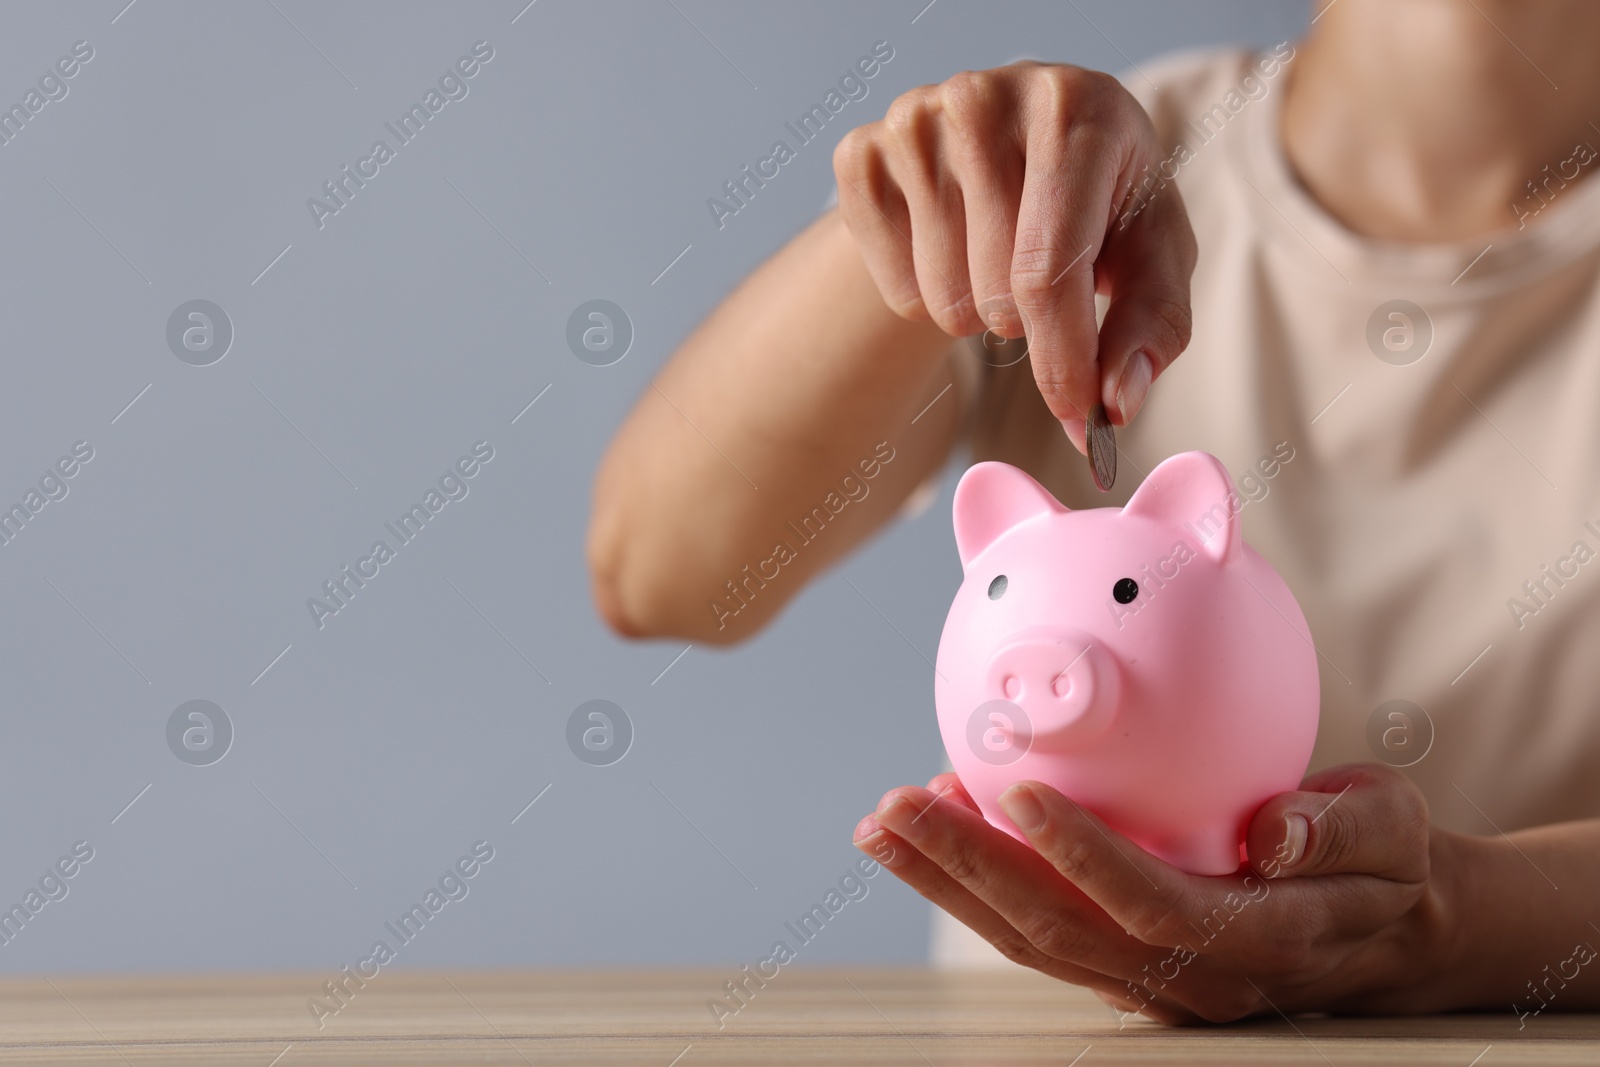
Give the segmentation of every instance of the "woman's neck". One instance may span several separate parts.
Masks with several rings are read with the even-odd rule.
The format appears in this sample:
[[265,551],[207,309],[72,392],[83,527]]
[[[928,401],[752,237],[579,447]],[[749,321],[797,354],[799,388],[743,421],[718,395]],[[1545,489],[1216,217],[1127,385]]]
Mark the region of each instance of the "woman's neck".
[[1340,0],[1316,0],[1321,12],[1291,65],[1280,129],[1287,156],[1299,179],[1328,211],[1354,231],[1399,241],[1453,241],[1523,226],[1600,163],[1600,4],[1588,0]]

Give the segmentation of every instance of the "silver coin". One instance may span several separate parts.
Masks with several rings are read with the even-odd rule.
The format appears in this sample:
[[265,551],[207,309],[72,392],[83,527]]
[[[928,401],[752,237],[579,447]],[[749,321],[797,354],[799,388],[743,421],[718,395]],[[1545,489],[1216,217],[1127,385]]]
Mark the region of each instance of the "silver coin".
[[1103,404],[1097,402],[1091,412],[1086,427],[1087,456],[1095,486],[1102,492],[1109,491],[1114,483],[1117,466],[1117,455],[1114,431]]

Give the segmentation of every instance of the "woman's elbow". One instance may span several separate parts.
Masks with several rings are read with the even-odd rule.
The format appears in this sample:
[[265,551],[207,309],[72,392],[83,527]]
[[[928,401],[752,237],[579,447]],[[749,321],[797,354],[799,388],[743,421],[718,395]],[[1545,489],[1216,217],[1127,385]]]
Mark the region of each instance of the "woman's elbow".
[[695,596],[691,589],[694,580],[670,546],[641,544],[635,527],[616,509],[598,497],[588,533],[586,552],[593,599],[602,621],[616,634],[627,639],[678,638],[703,644],[728,645],[747,636],[748,627],[740,626],[730,612],[718,613],[714,599]]

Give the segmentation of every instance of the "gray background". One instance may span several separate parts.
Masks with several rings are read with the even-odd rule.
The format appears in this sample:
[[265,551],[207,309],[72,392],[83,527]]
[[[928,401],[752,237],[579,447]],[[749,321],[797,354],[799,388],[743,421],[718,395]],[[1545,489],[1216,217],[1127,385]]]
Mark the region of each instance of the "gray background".
[[[614,639],[596,619],[581,558],[591,477],[608,437],[673,346],[727,289],[821,209],[831,191],[830,150],[848,126],[875,119],[901,90],[1027,54],[1113,70],[1175,48],[1233,41],[1271,44],[1301,31],[1306,11],[1283,1],[978,3],[961,0],[787,4],[537,1],[427,5],[99,0],[75,5],[8,5],[0,19],[0,103],[17,102],[56,59],[85,38],[96,55],[0,154],[1,503],[10,506],[79,438],[96,456],[0,555],[1,904],[14,903],[75,840],[88,839],[97,855],[0,955],[0,971],[328,967],[352,962],[478,838],[498,854],[400,959],[400,966],[754,962],[856,859],[849,831],[888,786],[926,780],[940,760],[928,665],[958,573],[944,497],[841,568],[903,636],[834,573],[817,582],[763,636],[732,652]],[[719,233],[704,203],[879,39],[896,55],[843,114]],[[320,633],[304,604],[480,438],[497,457]],[[803,964],[923,959],[927,907],[884,874],[799,956]],[[375,139],[480,38],[496,57],[320,232],[304,202]],[[638,734],[628,757],[608,768],[580,764],[564,743],[567,715],[597,696],[626,708]],[[625,360],[603,369],[581,363],[564,344],[568,314],[592,297],[625,307],[637,335]],[[195,297],[216,301],[235,324],[232,351],[209,368],[182,364],[164,342],[171,311]],[[172,709],[199,697],[224,707],[237,732],[229,755],[207,768],[180,763],[164,740]]]

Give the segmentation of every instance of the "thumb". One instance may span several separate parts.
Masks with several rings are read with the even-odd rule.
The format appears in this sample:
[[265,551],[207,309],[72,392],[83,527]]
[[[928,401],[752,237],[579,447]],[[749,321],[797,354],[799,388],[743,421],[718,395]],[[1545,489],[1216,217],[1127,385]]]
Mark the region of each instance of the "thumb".
[[1307,778],[1299,791],[1280,794],[1267,801],[1251,820],[1246,839],[1251,866],[1269,878],[1302,877],[1340,873],[1366,874],[1404,882],[1423,882],[1429,874],[1429,821],[1426,803],[1417,787],[1401,774],[1380,764],[1361,764],[1332,768]]

